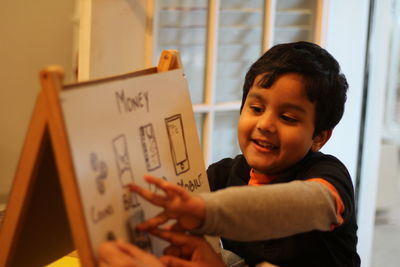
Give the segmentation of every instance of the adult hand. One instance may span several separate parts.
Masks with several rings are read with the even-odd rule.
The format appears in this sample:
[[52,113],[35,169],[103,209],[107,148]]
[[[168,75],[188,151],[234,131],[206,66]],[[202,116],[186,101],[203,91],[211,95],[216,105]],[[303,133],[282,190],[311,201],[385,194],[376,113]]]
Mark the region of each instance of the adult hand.
[[211,266],[216,267],[228,267],[223,262],[221,258],[213,249],[207,241],[203,237],[195,236],[183,233],[173,232],[156,228],[149,231],[154,235],[155,235],[171,243],[171,245],[164,250],[166,255],[161,257],[160,260],[165,266],[172,267],[207,267]]
[[99,266],[102,267],[164,267],[166,266],[153,255],[135,246],[121,240],[115,241],[108,241],[101,244],[98,251],[99,261]]
[[165,195],[152,192],[135,184],[131,184],[130,187],[131,191],[135,192],[153,204],[164,208],[164,210],[156,216],[138,225],[137,228],[143,231],[151,229],[163,224],[172,218],[177,220],[172,229],[177,230],[192,230],[201,226],[204,221],[206,214],[206,208],[204,200],[198,196],[193,195],[191,194],[181,187],[168,182],[162,179],[148,175],[144,175],[144,178],[147,183],[155,185],[157,188],[162,189],[165,193]]

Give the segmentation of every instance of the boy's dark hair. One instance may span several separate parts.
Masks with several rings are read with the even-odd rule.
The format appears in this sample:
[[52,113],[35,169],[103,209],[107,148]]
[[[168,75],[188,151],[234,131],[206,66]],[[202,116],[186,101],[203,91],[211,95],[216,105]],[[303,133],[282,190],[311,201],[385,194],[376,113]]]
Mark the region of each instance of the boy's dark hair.
[[307,42],[296,42],[277,45],[271,48],[254,63],[252,65],[246,75],[243,90],[241,109],[242,109],[248,93],[254,82],[257,75],[264,74],[259,85],[264,88],[269,88],[282,75],[288,73],[297,73],[303,77],[308,98],[311,102],[316,103],[316,113],[314,137],[323,131],[332,129],[339,123],[344,111],[344,105],[346,101],[346,93],[348,88],[348,84],[345,77],[340,71],[340,67],[337,61],[326,50],[315,44]]

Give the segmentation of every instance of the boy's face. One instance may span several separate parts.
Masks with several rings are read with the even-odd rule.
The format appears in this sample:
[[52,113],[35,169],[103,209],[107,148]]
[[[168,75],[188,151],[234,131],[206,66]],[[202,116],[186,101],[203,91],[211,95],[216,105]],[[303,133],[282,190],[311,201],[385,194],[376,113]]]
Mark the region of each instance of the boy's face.
[[315,116],[315,104],[308,99],[303,83],[303,79],[300,75],[293,73],[288,73],[279,77],[270,88],[261,88],[258,84],[263,75],[258,75],[255,80],[248,94],[238,122],[238,139],[241,150],[250,166],[259,172],[271,175],[278,174],[302,159],[312,147],[319,149],[320,147],[319,143],[323,141],[322,146],[327,140],[321,140],[321,136],[313,137]]

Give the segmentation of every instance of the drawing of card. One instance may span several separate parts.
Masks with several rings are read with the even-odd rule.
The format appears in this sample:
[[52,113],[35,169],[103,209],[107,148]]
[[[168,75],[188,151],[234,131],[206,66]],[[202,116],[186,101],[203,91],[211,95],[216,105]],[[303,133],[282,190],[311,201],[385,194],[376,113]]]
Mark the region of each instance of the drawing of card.
[[113,145],[116,161],[118,173],[121,183],[123,187],[128,185],[129,183],[133,182],[133,176],[131,168],[129,161],[129,158],[127,144],[125,135],[121,135],[113,139]]
[[155,136],[155,132],[152,124],[148,124],[140,127],[140,136],[144,155],[147,169],[147,171],[153,171],[161,166],[160,158],[156,140]]
[[190,168],[187,152],[187,150],[184,133],[181,115],[179,114],[170,117],[165,119],[166,126],[168,134],[171,152],[176,174],[177,175],[181,174],[189,170]]

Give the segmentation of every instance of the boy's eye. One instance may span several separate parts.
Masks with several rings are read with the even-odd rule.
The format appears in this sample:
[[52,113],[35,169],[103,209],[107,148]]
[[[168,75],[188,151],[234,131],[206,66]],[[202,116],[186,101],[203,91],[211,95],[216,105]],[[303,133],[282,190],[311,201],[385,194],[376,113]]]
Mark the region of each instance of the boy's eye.
[[281,115],[281,118],[285,121],[290,123],[294,123],[298,121],[298,120],[290,116],[286,115]]
[[251,104],[250,108],[254,113],[258,113],[257,114],[262,112],[263,110],[261,107],[252,105]]

